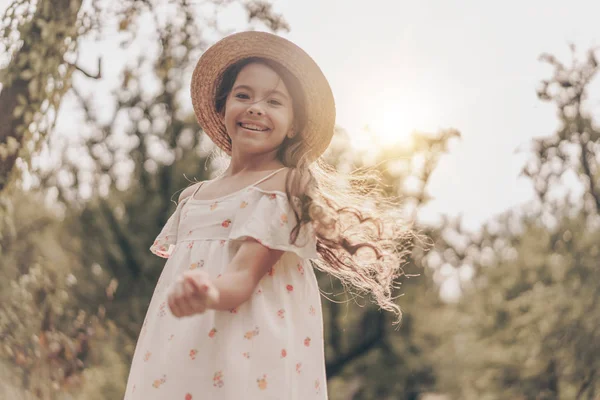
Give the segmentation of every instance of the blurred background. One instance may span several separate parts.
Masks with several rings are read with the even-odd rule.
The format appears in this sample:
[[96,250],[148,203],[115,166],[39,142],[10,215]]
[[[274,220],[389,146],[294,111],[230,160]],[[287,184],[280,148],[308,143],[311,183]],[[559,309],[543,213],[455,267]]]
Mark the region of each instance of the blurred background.
[[164,261],[147,250],[174,208],[178,193],[191,182],[212,177],[226,162],[198,126],[191,108],[189,85],[194,63],[209,45],[230,32],[252,29],[275,32],[297,43],[313,56],[331,82],[338,113],[336,135],[325,159],[343,171],[369,166],[380,171],[390,196],[401,196],[404,213],[434,245],[415,247],[406,264],[397,301],[404,311],[401,327],[392,326],[393,316],[379,311],[367,298],[355,298],[329,277],[319,275],[323,299],[330,399],[473,400],[596,400],[600,399],[600,121],[597,49],[599,4],[592,1],[477,2],[473,1],[335,0],[0,0],[0,399],[122,399],[137,334]]

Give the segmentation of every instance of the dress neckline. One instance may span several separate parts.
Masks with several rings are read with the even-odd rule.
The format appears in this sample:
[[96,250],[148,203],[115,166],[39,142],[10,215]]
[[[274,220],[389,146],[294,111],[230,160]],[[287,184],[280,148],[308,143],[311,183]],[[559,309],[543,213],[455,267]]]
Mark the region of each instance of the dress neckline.
[[238,190],[231,193],[214,198],[208,199],[196,199],[195,196],[200,188],[201,188],[206,181],[201,182],[196,189],[189,198],[188,202],[199,203],[208,203],[221,201],[228,198],[233,197],[245,191],[249,191],[252,189],[256,189],[261,192],[266,193],[281,194],[285,195],[285,193],[278,191],[269,191],[261,189],[255,186],[265,181],[286,168],[287,167],[283,167],[274,171],[263,177],[257,181]]
[[240,194],[245,191],[247,192],[254,191],[265,194],[271,194],[287,198],[287,194],[285,192],[274,190],[267,190],[256,187],[251,185],[241,189],[237,191],[226,195],[211,199],[195,199],[190,196],[186,200],[191,203],[196,203],[201,204],[220,202],[226,199],[228,199]]

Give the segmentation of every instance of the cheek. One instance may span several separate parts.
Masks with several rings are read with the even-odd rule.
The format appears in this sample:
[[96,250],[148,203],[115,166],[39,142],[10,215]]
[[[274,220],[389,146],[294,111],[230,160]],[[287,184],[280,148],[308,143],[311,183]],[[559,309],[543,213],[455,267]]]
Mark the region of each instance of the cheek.
[[289,111],[285,111],[280,113],[279,113],[277,117],[278,123],[279,128],[287,133],[287,131],[291,128],[293,121],[293,113]]
[[227,104],[225,110],[222,115],[222,117],[226,125],[231,125],[229,126],[235,125],[235,123],[239,114],[239,107],[237,107],[233,104]]

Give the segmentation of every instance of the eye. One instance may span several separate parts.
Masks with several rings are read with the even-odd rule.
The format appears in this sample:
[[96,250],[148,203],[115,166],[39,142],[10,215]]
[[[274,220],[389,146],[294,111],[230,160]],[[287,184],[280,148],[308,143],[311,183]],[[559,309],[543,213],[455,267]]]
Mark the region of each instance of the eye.
[[247,94],[243,93],[238,93],[234,96],[237,98],[242,99],[249,99],[249,96]]
[[269,104],[276,105],[274,106],[279,106],[283,105],[283,103],[276,99],[271,99],[270,101],[269,99]]

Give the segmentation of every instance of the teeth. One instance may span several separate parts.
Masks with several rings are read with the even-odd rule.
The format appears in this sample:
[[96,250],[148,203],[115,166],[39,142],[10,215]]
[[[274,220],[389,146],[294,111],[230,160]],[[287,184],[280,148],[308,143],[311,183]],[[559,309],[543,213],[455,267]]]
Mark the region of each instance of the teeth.
[[259,126],[251,124],[246,124],[240,123],[240,126],[244,128],[254,130],[261,131],[265,131],[269,128],[263,128]]

